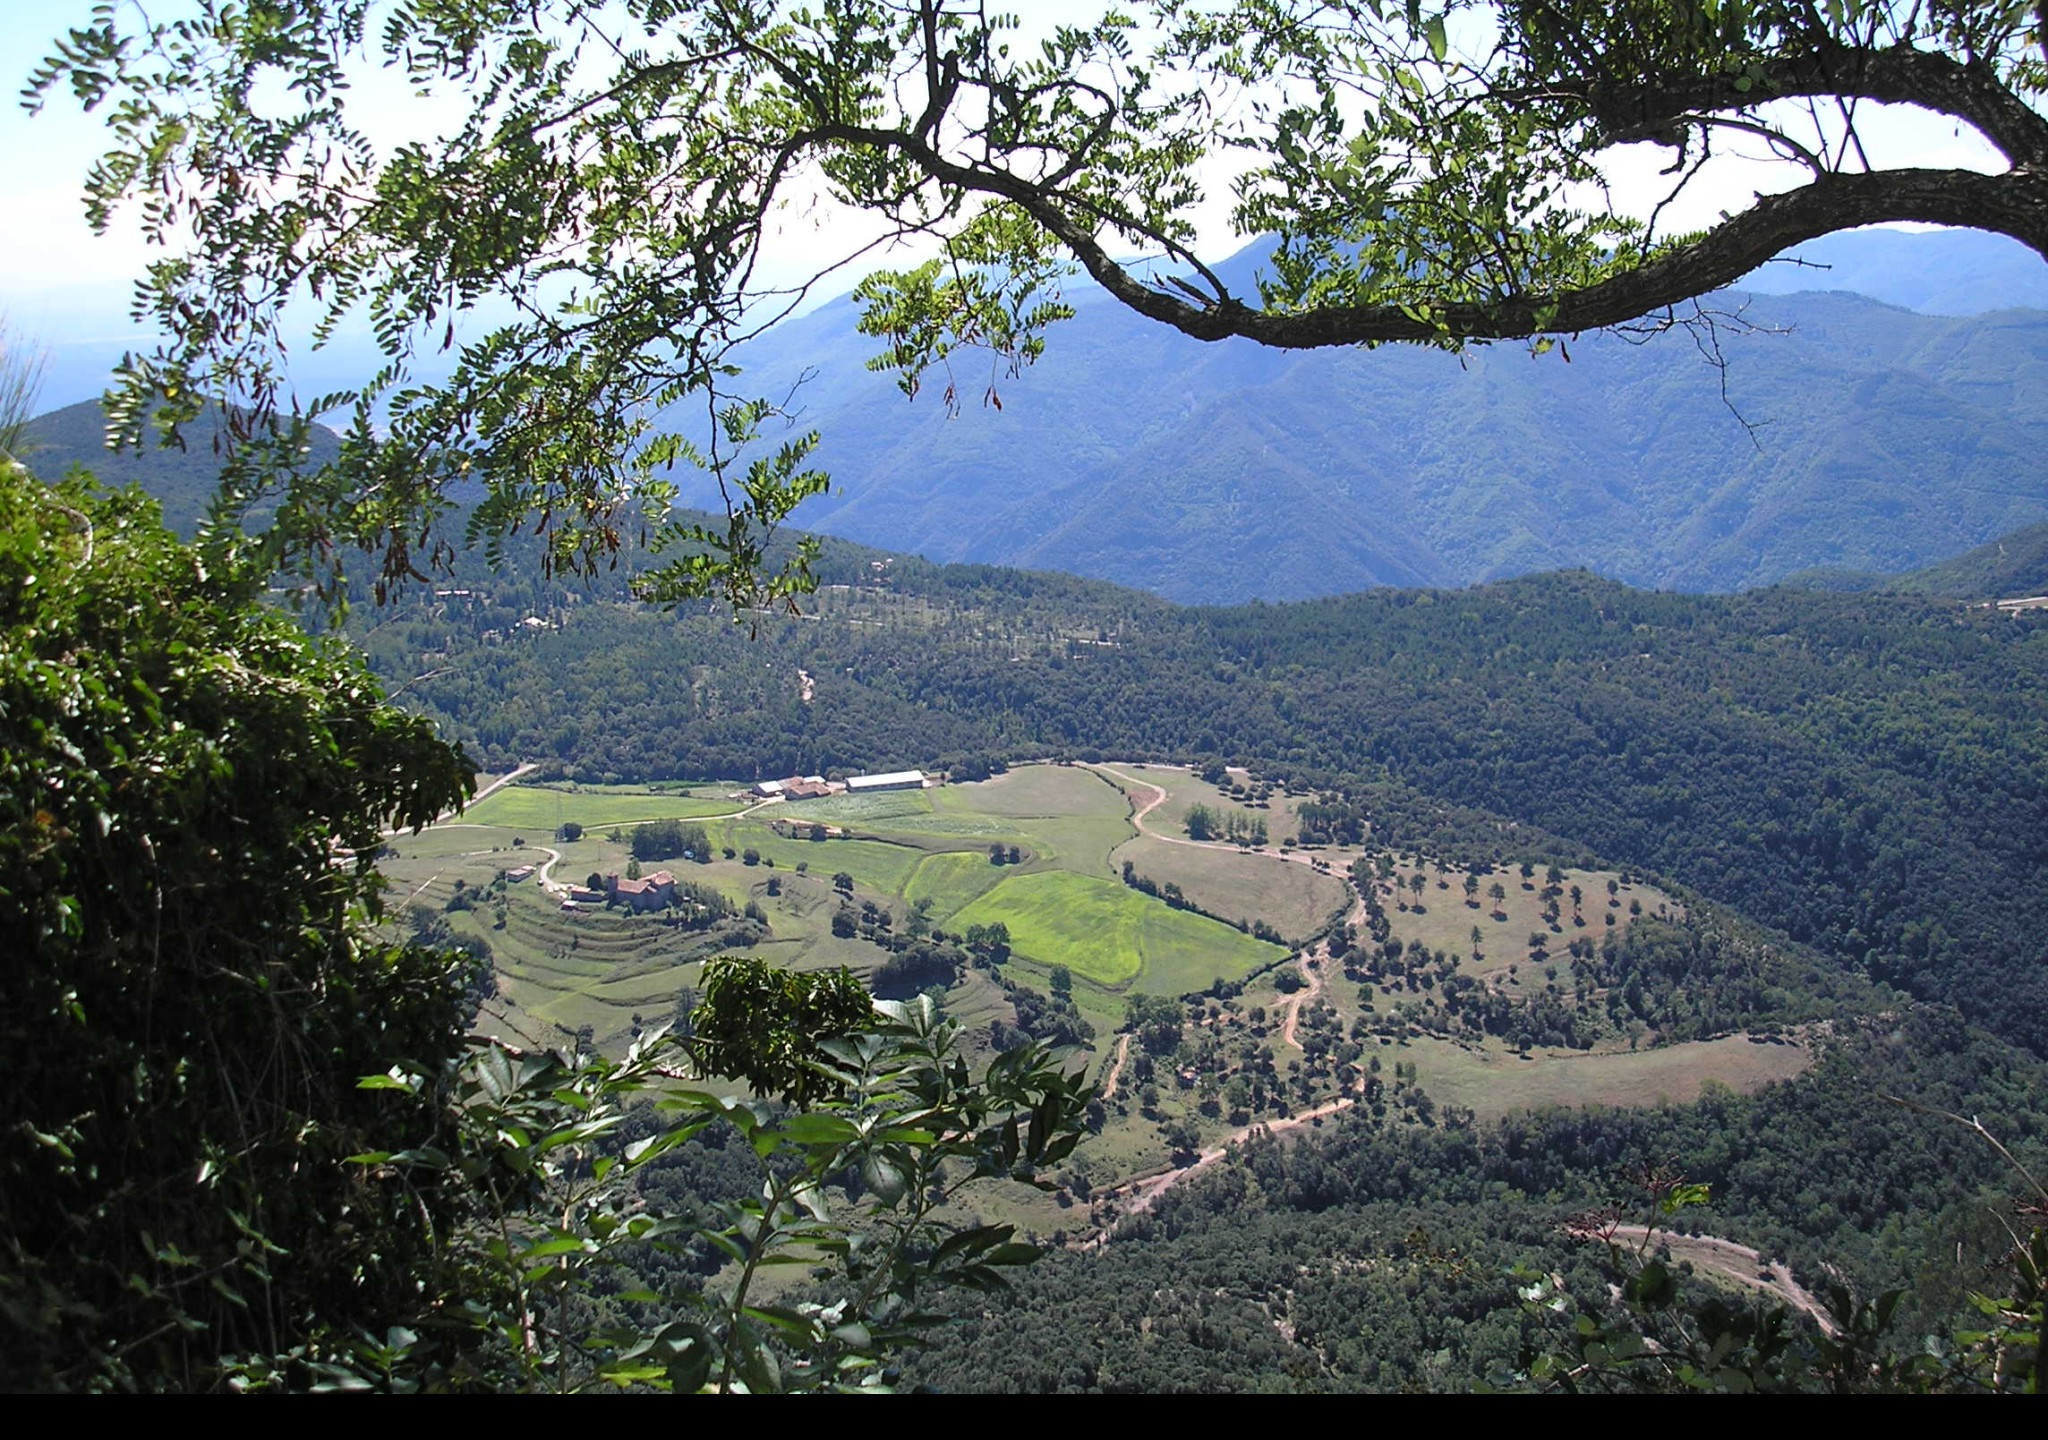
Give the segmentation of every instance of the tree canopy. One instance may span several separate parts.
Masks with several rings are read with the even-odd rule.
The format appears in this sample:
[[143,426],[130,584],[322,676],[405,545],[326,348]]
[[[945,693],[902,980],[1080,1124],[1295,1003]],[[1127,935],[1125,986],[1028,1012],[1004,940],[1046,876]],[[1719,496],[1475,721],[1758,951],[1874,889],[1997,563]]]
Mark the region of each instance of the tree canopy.
[[[785,397],[750,394],[734,352],[823,280],[902,238],[936,250],[928,262],[862,280],[863,325],[911,392],[938,371],[947,404],[998,399],[1001,374],[1038,357],[1077,268],[1137,312],[1206,341],[1240,336],[1278,347],[1552,340],[1597,327],[1699,323],[1675,310],[1807,238],[1880,221],[1987,227],[2048,248],[2048,124],[2034,107],[2047,75],[2037,10],[2004,3],[1878,4],[1852,0],[1459,0],[1447,5],[1165,0],[1030,34],[978,4],[915,0],[387,4],[372,0],[200,0],[169,21],[105,4],[34,75],[31,104],[64,87],[108,116],[112,146],[86,184],[96,224],[128,204],[169,251],[142,282],[141,303],[168,343],[125,368],[120,425],[137,437],[155,407],[175,431],[214,396],[236,404],[228,509],[280,490],[277,556],[319,570],[348,542],[377,551],[387,581],[416,570],[453,493],[482,482],[472,525],[494,538],[538,517],[558,564],[600,563],[639,522],[674,550],[647,593],[773,604],[807,587],[809,551],[771,558],[766,541],[796,505],[825,486]],[[352,393],[298,404],[285,398],[285,314],[304,308],[317,335],[366,313],[390,364]],[[1998,173],[1878,165],[1858,115],[1894,103],[1931,110],[1982,136],[2006,164]],[[1790,186],[1696,233],[1672,233],[1661,218],[1718,156],[1740,145],[1780,162]],[[378,63],[454,110],[442,137],[373,145],[355,86]],[[1260,279],[1230,280],[1196,255],[1198,209],[1220,182],[1235,185],[1234,229],[1275,244]],[[1669,194],[1631,209],[1603,186],[1610,155],[1639,144],[1664,147]],[[672,523],[668,476],[679,463],[714,471],[728,500],[722,524]],[[307,413],[353,412],[342,455],[315,468],[303,462]],[[818,228],[804,280],[771,264],[777,231],[807,216]],[[994,357],[973,382],[952,361],[966,349]],[[1242,162],[1219,182],[1213,156]]]

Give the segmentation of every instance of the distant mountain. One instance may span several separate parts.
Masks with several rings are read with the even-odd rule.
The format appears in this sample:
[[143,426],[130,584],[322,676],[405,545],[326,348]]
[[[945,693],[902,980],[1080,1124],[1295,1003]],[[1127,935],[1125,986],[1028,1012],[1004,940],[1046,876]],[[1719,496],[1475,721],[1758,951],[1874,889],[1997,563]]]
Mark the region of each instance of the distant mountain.
[[[1716,303],[1763,333],[1722,333],[1725,379],[1685,333],[1646,342],[1592,335],[1544,358],[1504,345],[1456,357],[1416,350],[1279,352],[1240,342],[1206,346],[1131,315],[1091,285],[1074,289],[1078,318],[1054,329],[1044,361],[1016,378],[967,359],[913,402],[864,364],[875,343],[856,334],[854,305],[842,298],[771,332],[751,348],[746,384],[766,395],[795,390],[802,425],[819,427],[835,492],[803,507],[799,524],[860,542],[933,557],[1072,571],[1196,603],[1307,598],[1386,584],[1460,585],[1536,571],[1583,566],[1639,586],[1725,591],[1828,572],[1828,589],[1915,570],[2048,517],[2048,314],[1986,305],[2048,302],[2048,267],[2023,246],[1971,232],[1861,231],[1813,243],[1797,253],[1829,271],[1774,263]],[[111,480],[141,475],[138,458],[107,456],[89,403],[39,420],[40,468],[84,461]],[[188,454],[150,457],[172,523],[195,524],[213,480],[210,445],[196,437]],[[1268,248],[1256,243],[1218,267],[1237,285],[1249,285]],[[950,415],[940,397],[950,380],[962,404]],[[1891,304],[1834,287],[1880,290]]]
[[1738,288],[1756,294],[1786,294],[1808,291],[1846,291],[1926,314],[1966,316],[2014,308],[2048,309],[2048,266],[2034,250],[2011,238],[1986,232],[1957,230],[1913,233],[1881,227],[1827,236],[1800,246],[1742,279]]
[[[34,474],[51,481],[77,464],[93,472],[96,478],[108,487],[138,484],[161,503],[166,525],[188,537],[196,530],[216,492],[221,464],[214,445],[217,432],[211,419],[188,430],[184,449],[166,448],[154,443],[141,451],[111,452],[106,446],[106,420],[97,400],[89,400],[38,416],[27,428],[21,457]],[[339,452],[339,441],[330,430],[315,427],[312,456],[319,462]]]
[[[752,384],[773,395],[798,382],[803,424],[819,427],[836,492],[804,508],[802,523],[852,539],[934,557],[1061,569],[1147,588],[1186,603],[1302,598],[1385,584],[1458,584],[1578,565],[1639,585],[1697,590],[1740,589],[1818,567],[1899,573],[2048,517],[2048,315],[2027,311],[1938,318],[1844,293],[1726,294],[1719,303],[1765,333],[1722,333],[1726,384],[1686,333],[1642,343],[1593,335],[1545,358],[1503,345],[1456,357],[1406,348],[1288,353],[1237,342],[1206,346],[1133,316],[1092,287],[1076,291],[1077,318],[1053,331],[1045,360],[1017,378],[962,366],[913,402],[861,364],[875,346],[855,333],[852,304],[839,301],[770,334],[752,350]],[[1820,252],[1843,262],[1881,253],[1855,274],[1940,270],[1944,255],[1978,256],[1983,236],[1864,232]],[[950,378],[963,402],[956,417],[937,398]]]

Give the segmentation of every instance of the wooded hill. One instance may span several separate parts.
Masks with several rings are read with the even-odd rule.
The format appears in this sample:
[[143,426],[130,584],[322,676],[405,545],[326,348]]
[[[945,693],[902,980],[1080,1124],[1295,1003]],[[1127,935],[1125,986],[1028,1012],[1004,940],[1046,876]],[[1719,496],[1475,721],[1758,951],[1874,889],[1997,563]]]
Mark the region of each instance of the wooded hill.
[[1058,756],[1232,762],[1351,798],[1390,841],[1490,859],[1543,850],[1654,870],[2048,1053],[2048,982],[2039,941],[2048,923],[2048,629],[2040,619],[1930,598],[1770,589],[1733,596],[1658,595],[1576,571],[1458,590],[1386,590],[1298,604],[1191,610],[1074,577],[928,562],[830,543],[822,562],[823,587],[805,618],[665,612],[617,600],[625,580],[582,600],[522,569],[458,577],[448,594],[361,618],[360,639],[386,677],[494,768],[530,760],[585,781],[807,773],[916,765],[978,773],[992,761]]

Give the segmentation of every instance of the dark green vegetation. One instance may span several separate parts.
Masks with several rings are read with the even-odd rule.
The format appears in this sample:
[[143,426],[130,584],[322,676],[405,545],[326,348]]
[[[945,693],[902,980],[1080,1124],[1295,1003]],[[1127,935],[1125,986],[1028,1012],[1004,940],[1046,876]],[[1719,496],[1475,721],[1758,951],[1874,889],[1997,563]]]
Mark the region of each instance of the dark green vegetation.
[[1965,599],[1990,600],[2035,597],[2048,591],[2048,524],[2028,526],[1964,553],[1903,575],[1881,575],[1847,571],[1821,571],[1789,579],[1813,588],[1855,593],[1874,591]]
[[[1892,1341],[1908,1351],[1986,1283],[2009,1241],[2000,1223],[2013,1178],[1982,1143],[1953,1123],[1873,1100],[1886,1092],[1983,1111],[1985,1121],[2034,1156],[2048,1139],[2048,1074],[1947,1017],[1922,1013],[1908,1020],[1843,1025],[1829,1057],[1812,1077],[1746,1098],[1713,1094],[1696,1105],[1647,1110],[1554,1111],[1486,1125],[1393,1123],[1358,1111],[1324,1121],[1310,1140],[1249,1146],[1240,1162],[1180,1186],[1098,1252],[1056,1254],[1021,1280],[1014,1296],[984,1305],[915,1362],[912,1373],[931,1384],[959,1390],[1164,1392],[1460,1390],[1513,1383],[1533,1352],[1571,1349],[1574,1321],[1597,1310],[1611,1275],[1604,1247],[1567,1236],[1569,1222],[1654,1217],[1642,1179],[1677,1173],[1712,1187],[1709,1202],[1678,1217],[1681,1229],[1741,1237],[1766,1257],[1783,1257],[1825,1305],[1831,1283],[1867,1296],[1894,1285],[1908,1288]],[[1747,1310],[1745,1275],[1688,1269],[1680,1283],[1694,1305],[1722,1296]],[[1828,1388],[1829,1381],[1794,1363],[1757,1368],[1758,1388]],[[1668,1345],[1681,1338],[1667,1320],[1651,1333]]]
[[[795,976],[741,964],[705,966],[699,1043],[649,1033],[621,1060],[501,1046],[467,1033],[494,981],[487,945],[459,942],[444,917],[413,910],[404,942],[378,924],[384,885],[373,864],[393,826],[417,830],[470,793],[470,763],[425,721],[392,707],[356,653],[259,600],[267,569],[225,542],[201,554],[168,534],[148,498],[73,480],[45,486],[9,460],[0,471],[0,922],[14,947],[0,979],[0,1258],[0,1384],[13,1391],[323,1389],[565,1391],[603,1387],[760,1392],[868,1387],[917,1328],[921,1291],[989,1288],[1036,1253],[1005,1228],[954,1224],[936,1211],[979,1181],[1028,1181],[1077,1143],[1087,1083],[1027,1039],[969,1072],[958,1029],[924,1002],[882,1009],[848,972]],[[836,1309],[776,1307],[753,1282],[796,1251],[847,1287]],[[641,1189],[644,1169],[708,1132],[744,1138],[745,1168],[708,1162]],[[678,1084],[719,1068],[749,1077],[759,1099]],[[737,1272],[713,1291],[700,1261],[730,1255]]]
[[207,567],[163,532],[148,500],[69,484],[45,490],[13,466],[0,469],[0,924],[10,951],[0,975],[0,1041],[8,1060],[0,1113],[0,1377],[7,1389],[218,1385],[226,1357],[283,1354],[316,1329],[376,1325],[408,1312],[449,1206],[433,1186],[409,1196],[366,1184],[344,1158],[393,1133],[425,1129],[432,1108],[359,1091],[357,1080],[398,1063],[440,1066],[459,1053],[473,974],[465,956],[377,940],[363,923],[380,886],[369,862],[385,823],[423,823],[466,793],[468,766],[420,720],[389,708],[357,657],[254,602],[258,583],[218,557]]

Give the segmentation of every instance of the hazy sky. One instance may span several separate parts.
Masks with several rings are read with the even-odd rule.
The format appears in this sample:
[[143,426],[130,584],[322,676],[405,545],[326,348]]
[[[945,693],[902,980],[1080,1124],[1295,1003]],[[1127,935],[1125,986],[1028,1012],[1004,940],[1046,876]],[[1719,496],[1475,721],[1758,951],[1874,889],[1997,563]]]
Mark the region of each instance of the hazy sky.
[[[0,205],[0,308],[15,332],[50,347],[57,359],[46,400],[62,404],[91,392],[90,374],[140,338],[125,319],[128,288],[149,254],[130,226],[96,238],[83,221],[79,199],[82,179],[102,145],[98,123],[61,94],[33,119],[11,100],[0,111],[0,154],[6,157],[5,203]],[[1864,112],[1861,129],[1879,163],[1995,168],[1998,159],[1981,140],[1944,119],[1898,109]],[[8,0],[0,6],[0,55],[10,98],[19,90],[55,32],[86,19],[88,0]],[[836,251],[852,235],[872,233],[872,222],[821,205],[791,216],[774,242],[770,273],[790,276],[809,269],[826,240]],[[1731,161],[1710,176],[1671,221],[1680,228],[1710,222],[1718,211],[1741,208],[1753,192],[1797,181],[1784,167]],[[436,124],[435,112],[413,107],[403,85],[375,76],[356,91],[383,128],[405,134]],[[1649,149],[1617,158],[1612,175],[1619,190],[1632,204],[1648,203],[1669,152]],[[1219,167],[1203,226],[1208,250],[1219,258],[1243,243],[1227,230],[1227,173]],[[1017,6],[1033,24],[1092,8],[1076,0],[1051,6],[1041,0]],[[856,275],[826,285],[827,293],[850,289]]]

